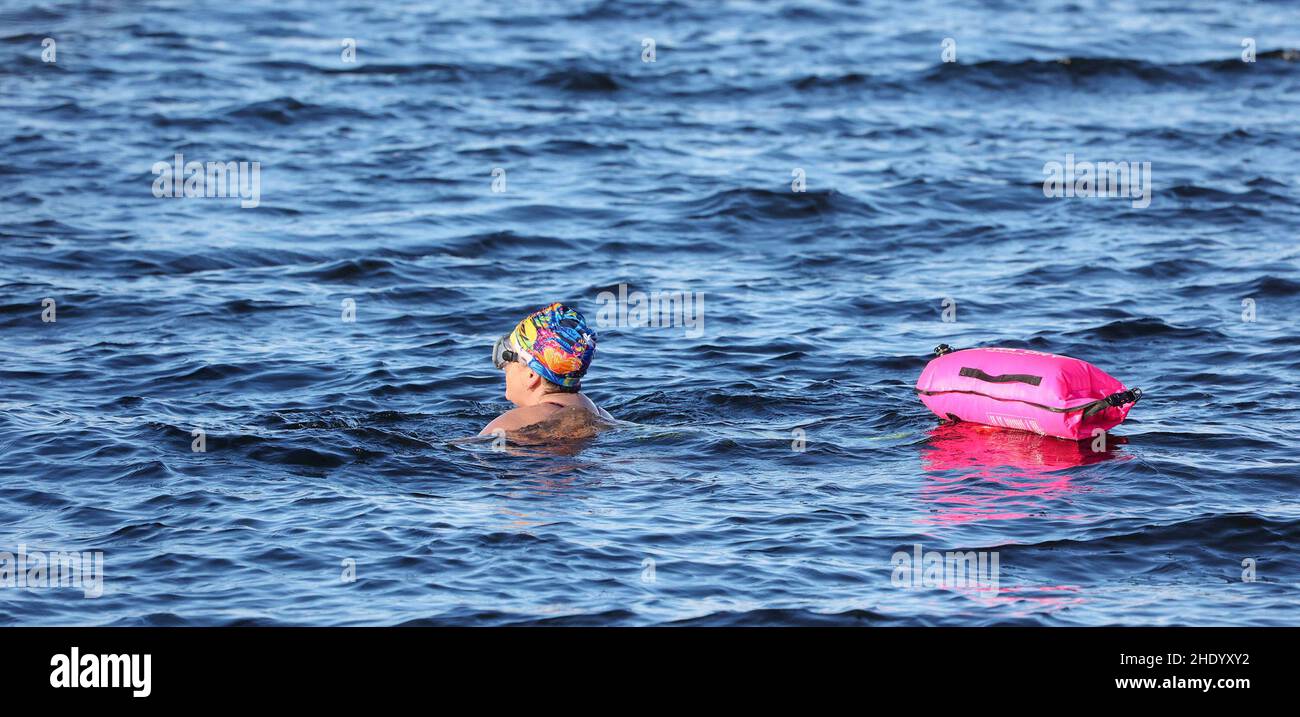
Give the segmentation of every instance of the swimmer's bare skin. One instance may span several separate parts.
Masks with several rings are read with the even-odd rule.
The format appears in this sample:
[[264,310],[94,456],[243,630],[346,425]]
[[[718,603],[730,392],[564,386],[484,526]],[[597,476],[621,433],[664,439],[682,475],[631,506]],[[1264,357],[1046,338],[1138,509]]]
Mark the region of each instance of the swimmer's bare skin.
[[529,433],[553,434],[559,437],[577,437],[593,433],[603,424],[614,423],[615,419],[581,393],[549,392],[542,377],[523,364],[517,362],[506,365],[506,396],[516,407],[499,416],[482,429],[479,435],[492,434],[499,430],[514,432],[527,428]]
[[543,424],[577,428],[579,424],[595,425],[604,422],[613,423],[613,417],[582,394],[565,394],[553,393],[546,395],[544,400],[536,404],[517,407],[502,414],[487,425],[479,434],[490,434],[497,430],[514,431],[532,427],[539,427]]

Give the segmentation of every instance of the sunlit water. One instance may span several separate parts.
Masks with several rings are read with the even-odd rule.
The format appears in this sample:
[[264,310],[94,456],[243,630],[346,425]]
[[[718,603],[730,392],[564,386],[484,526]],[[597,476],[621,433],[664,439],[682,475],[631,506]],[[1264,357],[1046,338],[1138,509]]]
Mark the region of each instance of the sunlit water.
[[[1299,23],[1290,3],[1091,3],[663,3],[307,3],[6,3],[0,34],[0,550],[103,550],[104,595],[86,600],[79,589],[0,589],[3,624],[1042,624],[1295,624],[1300,617],[1297,343],[1300,132]],[[586,391],[628,426],[552,452],[456,443],[506,408],[490,342],[531,309],[561,299],[595,315],[598,294],[619,287],[703,294],[703,328],[605,326]],[[1107,451],[1019,433],[939,426],[911,390],[932,346],[1018,346],[1081,357],[1146,393]],[[155,199],[153,165],[179,153],[188,161],[260,161],[260,207],[241,210],[238,199]],[[1045,162],[1077,160],[1152,162],[1152,201],[1043,197]],[[891,556],[921,548],[997,553],[997,589],[895,587]],[[955,39],[956,63],[941,61],[943,37]],[[1241,61],[1246,37],[1257,40],[1256,63]],[[56,322],[42,322],[42,299],[55,299]],[[56,40],[56,61],[42,61],[43,38]],[[492,192],[493,169],[504,168],[505,192]],[[800,169],[808,191],[790,191]]]

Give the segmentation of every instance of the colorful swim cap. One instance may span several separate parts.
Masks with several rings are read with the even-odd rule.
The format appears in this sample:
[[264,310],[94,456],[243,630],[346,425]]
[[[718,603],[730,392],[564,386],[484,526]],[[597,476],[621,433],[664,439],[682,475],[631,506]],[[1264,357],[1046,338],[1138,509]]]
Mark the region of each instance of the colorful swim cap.
[[521,321],[509,335],[510,341],[530,368],[551,382],[564,387],[576,386],[589,368],[595,352],[597,336],[587,325],[584,317],[576,310],[556,302],[533,313]]

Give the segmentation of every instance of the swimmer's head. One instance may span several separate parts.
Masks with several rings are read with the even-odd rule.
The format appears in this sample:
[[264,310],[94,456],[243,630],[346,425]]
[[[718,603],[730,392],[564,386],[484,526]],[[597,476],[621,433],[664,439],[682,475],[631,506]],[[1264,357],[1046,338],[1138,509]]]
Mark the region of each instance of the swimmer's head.
[[576,393],[594,355],[597,337],[595,332],[588,327],[584,317],[574,309],[557,302],[537,311],[520,321],[514,330],[498,339],[493,349],[493,363],[506,372],[506,398],[517,405],[528,405],[530,397],[559,392]]

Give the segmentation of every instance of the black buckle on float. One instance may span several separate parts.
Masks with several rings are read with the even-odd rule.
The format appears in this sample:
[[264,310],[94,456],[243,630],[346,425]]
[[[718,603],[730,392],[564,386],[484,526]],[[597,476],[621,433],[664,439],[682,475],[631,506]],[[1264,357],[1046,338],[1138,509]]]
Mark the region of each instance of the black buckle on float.
[[1136,403],[1142,396],[1142,390],[1139,388],[1134,388],[1119,393],[1113,394],[1105,399],[1110,406],[1115,407],[1130,403]]
[[1098,400],[1089,405],[1085,410],[1083,414],[1085,418],[1090,417],[1103,410],[1109,407],[1118,407],[1130,403],[1135,403],[1142,397],[1143,393],[1140,388],[1134,388],[1119,392]]

